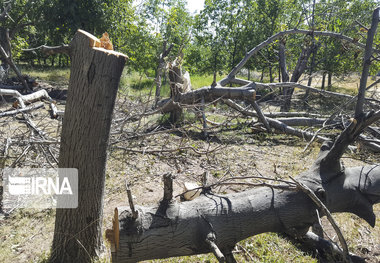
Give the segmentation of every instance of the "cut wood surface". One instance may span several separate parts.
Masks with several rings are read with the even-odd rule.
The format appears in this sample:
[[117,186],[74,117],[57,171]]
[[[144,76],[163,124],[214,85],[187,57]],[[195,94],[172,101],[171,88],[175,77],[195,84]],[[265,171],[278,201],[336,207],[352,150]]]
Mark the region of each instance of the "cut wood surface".
[[[296,190],[272,189],[269,186],[228,195],[217,195],[207,194],[188,202],[178,203],[174,201],[168,204],[163,203],[157,207],[137,207],[140,216],[135,221],[131,219],[131,213],[129,207],[118,207],[119,229],[112,229],[116,233],[120,233],[118,250],[112,253],[112,262],[136,262],[149,259],[189,255],[212,252],[206,241],[206,237],[210,232],[214,232],[216,236],[215,244],[223,251],[230,249],[239,241],[256,234],[267,232],[277,232],[296,233],[300,236],[305,235],[308,229],[317,219],[315,211],[317,207],[311,199],[301,191]],[[336,177],[324,187],[324,201],[328,209],[332,212],[352,212],[366,220],[372,227],[375,222],[372,205],[379,202],[380,186],[380,166],[367,166],[346,169],[344,173]],[[312,174],[305,173],[298,179],[318,193],[319,182],[309,179],[314,178]]]
[[[92,259],[98,256],[102,248],[102,222],[103,200],[108,141],[112,116],[120,78],[127,56],[121,53],[96,47],[94,43],[100,40],[83,30],[78,30],[70,44],[71,66],[71,71],[63,122],[58,166],[62,168],[78,168],[79,178],[78,209],[57,209],[54,236],[50,262],[92,262]],[[62,201],[58,197],[58,203]]]

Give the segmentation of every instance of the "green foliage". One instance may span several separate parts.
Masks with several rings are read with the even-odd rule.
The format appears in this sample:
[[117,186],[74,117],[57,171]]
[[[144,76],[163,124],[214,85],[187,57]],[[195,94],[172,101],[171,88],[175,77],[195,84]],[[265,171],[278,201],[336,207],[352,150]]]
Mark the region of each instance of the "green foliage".
[[[14,58],[36,62],[47,61],[37,52],[23,53],[22,49],[39,46],[43,44],[52,45],[69,43],[76,30],[80,28],[100,37],[102,33],[108,32],[115,48],[129,56],[128,69],[146,74],[156,70],[159,55],[162,51],[163,43],[174,44],[169,61],[183,52],[185,56],[184,65],[191,73],[204,74],[216,73],[220,74],[229,72],[244,56],[249,50],[277,32],[297,27],[298,28],[333,31],[347,35],[364,43],[365,33],[356,21],[368,26],[370,22],[372,11],[376,5],[376,0],[354,0],[350,1],[336,0],[324,0],[320,1],[302,0],[206,0],[204,8],[198,15],[192,16],[186,8],[186,0],[143,0],[138,5],[132,0],[66,0],[44,0],[40,1],[14,0],[9,14],[12,19],[7,19],[1,22],[1,26],[5,28],[16,29],[12,44]],[[358,70],[362,62],[362,50],[350,44],[326,37],[296,36],[286,36],[287,64],[290,73],[295,66],[302,47],[313,42],[319,47],[316,54],[316,70],[324,70],[339,75]],[[246,69],[277,72],[278,60],[277,55],[278,43],[277,41],[260,52],[246,64]],[[371,67],[372,74],[380,70],[379,62]],[[376,35],[375,44],[380,42],[379,34]],[[53,64],[55,58],[51,57],[49,61]],[[3,7],[9,2],[1,1]]]

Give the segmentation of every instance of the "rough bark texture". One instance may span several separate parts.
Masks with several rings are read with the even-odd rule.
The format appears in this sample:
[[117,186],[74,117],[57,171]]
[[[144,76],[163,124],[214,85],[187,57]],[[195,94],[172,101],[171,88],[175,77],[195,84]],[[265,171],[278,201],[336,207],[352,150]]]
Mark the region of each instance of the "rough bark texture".
[[[168,65],[168,74],[170,86],[171,96],[170,96],[176,103],[180,94],[185,92],[183,88],[184,80],[182,75],[181,62],[182,59],[179,56],[178,58]],[[172,124],[176,123],[181,120],[183,111],[183,109],[179,107],[174,109],[170,112],[170,120]]]
[[[283,232],[302,237],[317,219],[316,212],[317,207],[307,195],[298,190],[290,191],[264,187],[228,195],[218,195],[206,194],[192,201],[181,203],[174,202],[150,208],[138,207],[140,217],[135,221],[131,220],[129,207],[118,207],[119,229],[113,229],[120,232],[119,249],[112,253],[112,262],[135,262],[148,259],[199,254],[211,252],[211,248],[207,245],[206,238],[209,233],[215,233],[216,238],[215,243],[221,251],[226,251],[235,246],[237,242],[250,236],[265,232]],[[372,210],[372,205],[379,202],[380,184],[380,166],[357,167],[344,170],[343,173],[333,175],[328,183],[320,181],[326,176],[320,173],[318,161],[310,170],[300,176],[299,180],[313,190],[332,212],[350,212],[356,214],[366,220],[373,227],[376,220]]]
[[[292,75],[290,82],[298,82],[298,81],[305,70],[307,65],[307,63],[312,51],[312,47],[306,46],[308,47],[304,47],[300,55],[297,63]],[[281,108],[281,111],[286,112],[290,110],[291,105],[291,101],[294,90],[294,88],[284,88],[283,92],[284,98],[284,103]]]
[[282,82],[288,82],[289,80],[289,76],[287,70],[286,62],[285,49],[285,40],[281,40],[279,46],[279,61],[282,78]]
[[101,252],[102,246],[102,217],[107,148],[112,114],[120,78],[126,58],[123,54],[101,48],[95,48],[94,43],[99,40],[86,32],[79,30],[75,35],[70,45],[71,63],[71,72],[65,113],[63,123],[59,161],[59,168],[78,168],[79,184],[78,209],[57,209],[53,244],[50,262],[89,262]]

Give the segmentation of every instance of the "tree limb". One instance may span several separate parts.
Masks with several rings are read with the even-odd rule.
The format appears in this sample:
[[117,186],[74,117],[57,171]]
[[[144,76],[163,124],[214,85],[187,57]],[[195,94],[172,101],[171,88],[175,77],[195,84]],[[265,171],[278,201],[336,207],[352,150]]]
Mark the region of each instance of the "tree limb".
[[[249,59],[258,52],[276,40],[286,35],[297,34],[302,34],[309,35],[314,34],[314,36],[327,36],[337,38],[346,41],[364,49],[365,45],[347,36],[337,33],[326,31],[317,31],[309,30],[295,29],[283,31],[276,34],[270,37],[266,40],[261,43],[247,53],[245,57],[240,61],[228,75],[228,76],[218,82],[222,87],[229,83],[229,81],[235,77],[237,73],[241,70]],[[380,50],[374,49],[373,52],[380,53]]]

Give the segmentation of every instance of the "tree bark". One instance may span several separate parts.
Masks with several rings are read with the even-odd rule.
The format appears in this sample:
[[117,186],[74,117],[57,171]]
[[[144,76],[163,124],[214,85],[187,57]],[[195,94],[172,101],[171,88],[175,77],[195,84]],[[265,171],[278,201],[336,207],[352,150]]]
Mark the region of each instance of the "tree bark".
[[[78,186],[79,192],[77,209],[56,209],[55,229],[50,262],[90,262],[100,254],[103,248],[102,235],[102,216],[107,150],[112,114],[121,74],[126,60],[126,56],[117,52],[94,47],[99,39],[84,31],[78,30],[70,44],[71,72],[66,107],[63,122],[59,160],[59,168],[78,168]],[[62,201],[58,197],[58,203]]]
[[[307,46],[303,48],[298,60],[298,61],[291,77],[290,82],[298,82],[299,79],[305,70],[307,65],[307,63],[312,51],[312,47]],[[290,110],[291,105],[291,101],[294,90],[294,88],[284,88],[283,91],[284,98],[284,102],[282,106],[281,107],[281,111],[286,112]]]
[[285,41],[281,40],[279,46],[279,61],[281,72],[282,78],[282,82],[288,82],[289,80],[289,76],[287,70],[286,63],[285,46]]
[[201,103],[202,97],[204,98],[204,102],[209,103],[221,99],[232,99],[244,101],[251,102],[255,100],[256,93],[252,85],[246,87],[240,88],[226,88],[218,86],[216,87],[205,87],[195,90],[190,91],[186,93],[177,93],[174,99],[172,97],[168,99],[161,100],[158,104],[159,109],[163,113],[171,112],[177,109],[182,108],[187,105],[191,105],[194,106]]
[[167,49],[166,47],[167,43],[165,40],[163,43],[163,50],[159,57],[158,64],[156,72],[156,76],[155,80],[156,84],[155,99],[155,108],[160,98],[162,82],[162,76],[165,66],[165,58],[167,57],[174,46],[174,44],[171,44]]
[[[212,252],[206,241],[209,234],[214,233],[216,238],[215,245],[222,251],[227,251],[234,247],[237,242],[246,238],[260,233],[269,232],[287,233],[301,237],[306,234],[309,227],[318,220],[316,212],[317,207],[310,197],[298,189],[286,190],[286,186],[282,189],[263,187],[227,195],[206,194],[189,202],[179,203],[173,201],[169,203],[162,202],[156,207],[138,207],[139,217],[135,220],[131,220],[131,213],[129,207],[118,207],[116,219],[119,227],[108,231],[113,235],[119,234],[118,239],[113,241],[116,248],[112,254],[112,262],[135,262],[143,260],[200,254]],[[342,173],[334,174],[330,182],[322,184],[320,180],[322,175],[318,173],[318,161],[309,170],[300,176],[299,180],[312,189],[325,204],[331,212],[351,212],[366,220],[373,227],[375,223],[375,216],[372,209],[373,204],[380,202],[380,166],[371,166],[348,168]],[[323,156],[323,148],[319,156]]]
[[[181,103],[180,99],[181,95],[191,91],[190,77],[187,73],[187,76],[183,75],[181,66],[182,60],[182,56],[178,56],[173,62],[169,64],[168,68],[169,68],[168,74],[171,94],[170,98],[176,103]],[[183,111],[182,107],[174,107],[170,114],[170,122],[173,124],[178,123],[182,118]]]
[[365,94],[367,82],[367,79],[369,74],[369,70],[371,63],[371,59],[373,51],[372,49],[374,37],[375,36],[379,21],[379,17],[380,7],[378,7],[373,12],[371,28],[369,30],[367,34],[367,38],[364,57],[362,74],[360,80],[360,84],[359,88],[358,99],[355,111],[355,118],[360,118],[363,113],[363,107],[365,98]]

